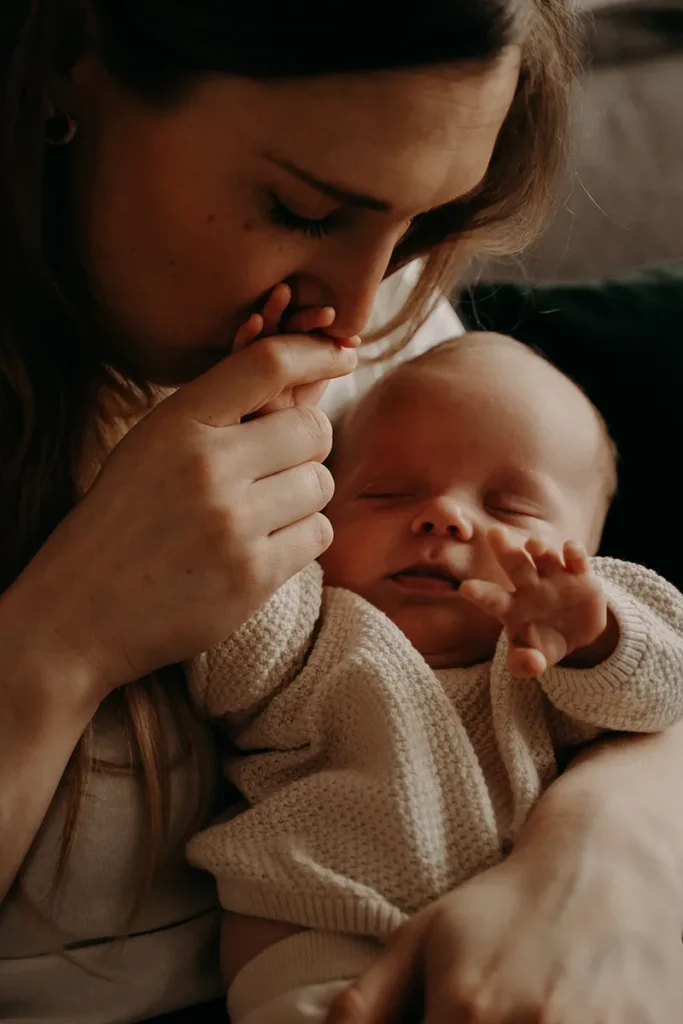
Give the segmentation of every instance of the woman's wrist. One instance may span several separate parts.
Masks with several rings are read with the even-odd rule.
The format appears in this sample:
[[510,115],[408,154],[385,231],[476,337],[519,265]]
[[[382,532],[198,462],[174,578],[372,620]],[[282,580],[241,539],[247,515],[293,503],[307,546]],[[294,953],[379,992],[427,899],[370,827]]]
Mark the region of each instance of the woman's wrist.
[[0,598],[0,828],[3,839],[0,849],[0,904],[5,897],[40,827],[74,749],[99,706],[97,682],[84,659],[59,642],[18,597],[12,590]]
[[39,612],[40,601],[33,601],[29,589],[15,584],[0,599],[0,654],[2,658],[2,684],[17,713],[38,723],[42,718],[60,710],[87,723],[93,716],[106,693],[95,668],[84,653],[74,649],[60,634],[57,622]]

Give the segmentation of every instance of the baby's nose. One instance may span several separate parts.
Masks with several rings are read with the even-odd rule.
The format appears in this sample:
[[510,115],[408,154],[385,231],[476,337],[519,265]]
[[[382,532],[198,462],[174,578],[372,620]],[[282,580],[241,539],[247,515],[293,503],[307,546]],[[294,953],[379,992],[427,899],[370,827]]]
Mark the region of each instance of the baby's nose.
[[436,503],[418,516],[413,525],[413,532],[423,534],[432,534],[443,539],[450,538],[464,542],[471,540],[473,533],[472,523],[465,510],[454,503],[448,503],[448,505],[440,505]]

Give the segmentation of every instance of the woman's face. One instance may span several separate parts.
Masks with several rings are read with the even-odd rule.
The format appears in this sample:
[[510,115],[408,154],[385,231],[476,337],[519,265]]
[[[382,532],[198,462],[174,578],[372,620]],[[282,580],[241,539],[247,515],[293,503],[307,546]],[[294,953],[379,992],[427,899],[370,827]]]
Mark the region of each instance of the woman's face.
[[95,60],[87,57],[76,67],[67,100],[80,128],[69,154],[80,238],[97,299],[136,368],[153,380],[172,383],[195,375],[229,351],[235,330],[279,281],[292,286],[294,306],[331,305],[338,312],[332,332],[340,336],[358,334],[367,322],[377,287],[385,276],[393,250],[415,216],[465,195],[481,182],[515,90],[520,57],[513,49],[492,64],[464,71],[433,70],[294,80],[273,85],[220,75],[203,81],[182,102],[167,109],[149,106],[122,90]]

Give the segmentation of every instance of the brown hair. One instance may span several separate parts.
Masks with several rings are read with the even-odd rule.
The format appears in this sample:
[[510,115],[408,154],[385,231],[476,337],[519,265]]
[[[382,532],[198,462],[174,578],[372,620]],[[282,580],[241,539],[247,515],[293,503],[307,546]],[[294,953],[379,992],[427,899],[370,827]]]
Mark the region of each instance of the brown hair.
[[[434,299],[450,287],[462,260],[463,240],[480,251],[509,252],[525,244],[537,230],[552,194],[554,175],[561,163],[575,59],[573,20],[565,0],[422,0],[404,26],[394,3],[386,0],[266,0],[260,4],[204,0],[3,0],[0,16],[0,240],[3,274],[0,284],[0,593],[14,580],[75,501],[84,438],[95,413],[105,418],[97,400],[104,390],[138,402],[150,396],[145,382],[129,380],[123,368],[106,363],[90,341],[97,316],[83,270],[72,250],[62,151],[45,146],[46,105],[53,77],[70,69],[88,44],[88,29],[94,27],[100,54],[111,73],[126,87],[153,103],[174,103],[200,74],[218,72],[272,79],[405,68],[485,64],[516,42],[522,47],[522,65],[516,95],[499,137],[487,175],[476,195],[418,218],[394,255],[396,268],[418,255],[426,257],[422,275],[413,295],[388,330],[404,324],[412,329],[425,319]],[[151,880],[168,836],[168,765],[160,708],[170,702],[189,753],[193,752],[192,721],[179,672],[168,683],[152,677],[117,693],[130,737],[132,766],[140,765],[150,822],[150,858],[143,881]],[[73,754],[70,805],[58,876],[68,856],[86,772],[91,768],[88,733]]]

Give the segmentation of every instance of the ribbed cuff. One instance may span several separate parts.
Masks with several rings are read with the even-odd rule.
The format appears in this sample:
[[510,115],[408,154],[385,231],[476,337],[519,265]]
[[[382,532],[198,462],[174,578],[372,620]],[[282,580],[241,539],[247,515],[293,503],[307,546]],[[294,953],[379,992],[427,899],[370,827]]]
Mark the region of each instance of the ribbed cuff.
[[378,896],[376,901],[336,895],[326,896],[308,893],[292,893],[280,888],[273,890],[261,884],[217,877],[219,901],[224,909],[246,915],[287,922],[322,931],[368,936],[382,940],[386,938],[406,920],[406,915]]
[[620,633],[616,649],[606,661],[589,669],[580,669],[555,666],[541,676],[541,686],[552,702],[560,711],[588,724],[601,728],[617,729],[634,727],[632,723],[625,724],[624,714],[630,719],[639,709],[638,693],[628,685],[635,677],[648,648],[648,628],[638,602],[618,587],[613,591],[609,581],[603,580],[608,606],[617,621]]
[[350,981],[359,975],[373,960],[381,949],[381,944],[372,940],[324,932],[306,931],[275,943],[247,964],[239,973],[229,990],[227,1004],[230,1018],[238,1022],[257,1008],[293,989],[336,981]]

